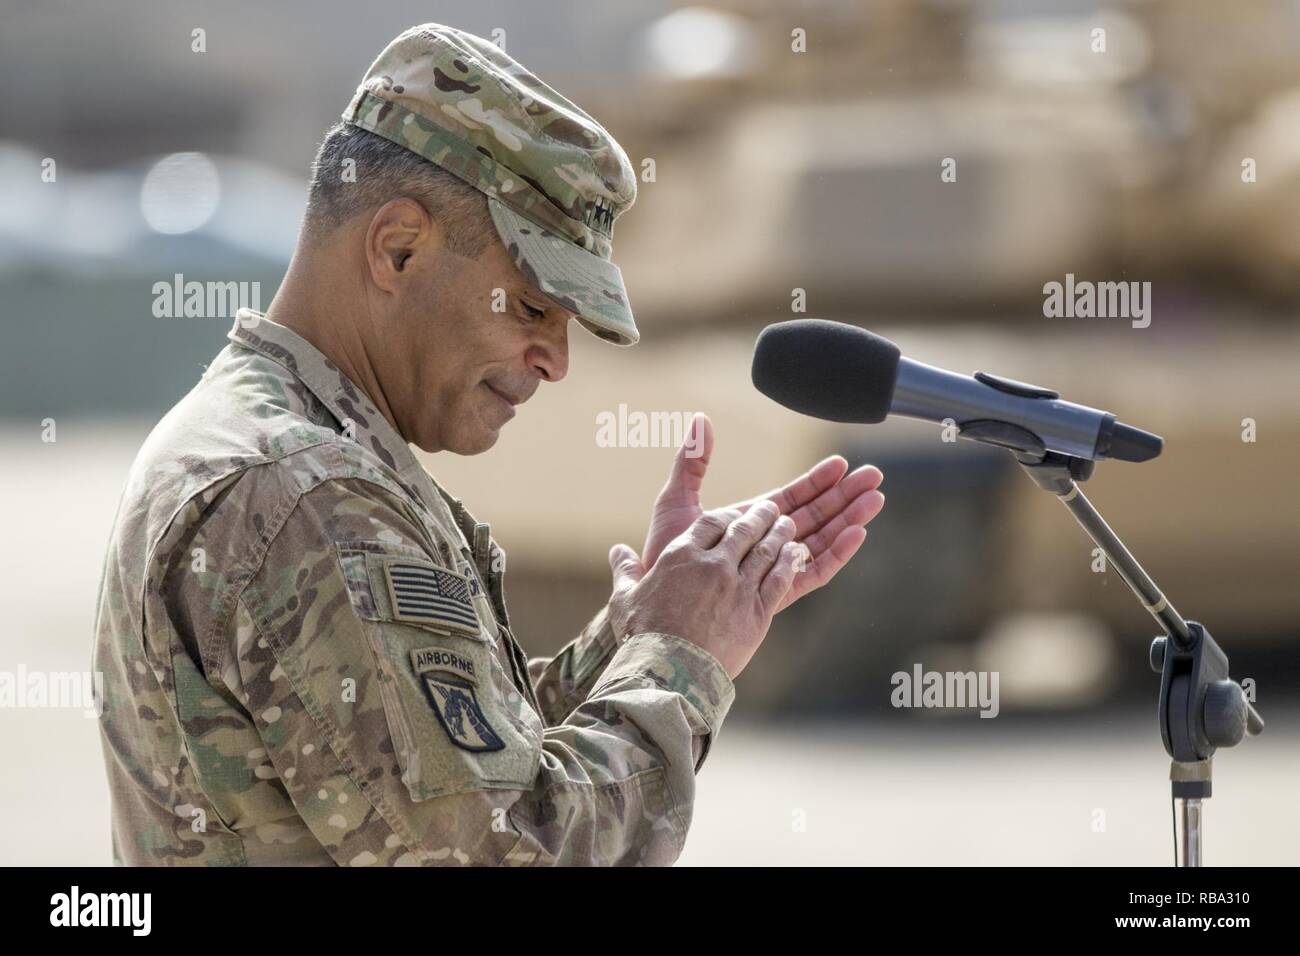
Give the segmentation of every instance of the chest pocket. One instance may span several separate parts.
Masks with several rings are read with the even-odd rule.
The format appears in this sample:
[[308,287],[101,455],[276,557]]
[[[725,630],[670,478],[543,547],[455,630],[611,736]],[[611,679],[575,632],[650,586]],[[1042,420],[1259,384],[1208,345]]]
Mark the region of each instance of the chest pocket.
[[499,661],[472,594],[471,580],[456,570],[439,566],[417,549],[367,542],[340,546],[339,551],[354,609],[365,622],[368,641],[376,659],[381,698],[403,780],[414,801],[472,791],[494,789],[530,789],[542,754],[542,719],[514,686]]

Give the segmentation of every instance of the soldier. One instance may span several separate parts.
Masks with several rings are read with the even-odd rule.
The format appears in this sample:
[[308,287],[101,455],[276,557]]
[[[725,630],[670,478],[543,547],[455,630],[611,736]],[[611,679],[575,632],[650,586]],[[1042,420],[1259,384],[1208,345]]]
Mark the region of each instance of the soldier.
[[569,319],[616,344],[638,341],[619,271],[610,260],[613,222],[635,199],[634,173],[622,149],[593,119],[487,41],[434,23],[405,31],[382,52],[318,154],[297,251],[266,315],[241,310],[226,345],[193,390],[156,426],[133,466],[108,550],[96,627],[95,669],[104,675],[102,734],[112,798],[114,861],[129,864],[667,864],[680,854],[691,815],[696,776],[734,696],[733,684],[781,608],[829,579],[855,553],[882,502],[879,471],[828,459],[783,489],[728,509],[701,513],[699,491],[713,439],[709,420],[699,415],[656,504],[642,555],[621,544],[611,549],[612,599],[556,658],[528,660],[513,636],[502,590],[503,555],[488,531],[426,473],[409,449],[482,453],[538,385],[565,377]]

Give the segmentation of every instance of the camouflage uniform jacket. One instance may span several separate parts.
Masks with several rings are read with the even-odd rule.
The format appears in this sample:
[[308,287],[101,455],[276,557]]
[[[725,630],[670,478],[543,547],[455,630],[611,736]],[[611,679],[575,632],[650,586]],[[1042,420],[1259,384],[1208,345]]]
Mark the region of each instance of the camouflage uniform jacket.
[[227,345],[192,391],[152,431],[132,468],[108,549],[97,617],[93,668],[104,675],[101,727],[112,801],[113,855],[118,864],[667,864],[679,856],[691,817],[696,772],[735,695],[730,680],[712,655],[676,636],[646,632],[619,642],[602,612],[554,658],[527,660],[511,632],[502,589],[503,556],[487,529],[436,484],[366,396],[305,339],[255,313],[240,312]]

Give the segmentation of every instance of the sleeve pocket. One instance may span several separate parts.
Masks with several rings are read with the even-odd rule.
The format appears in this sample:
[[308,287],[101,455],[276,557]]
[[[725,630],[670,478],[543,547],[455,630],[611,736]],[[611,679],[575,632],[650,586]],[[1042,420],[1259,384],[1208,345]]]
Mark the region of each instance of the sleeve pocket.
[[382,700],[403,781],[414,801],[479,790],[529,790],[537,773],[542,754],[542,721],[512,684],[497,659],[490,636],[458,610],[457,575],[421,557],[392,550],[339,550],[346,577],[355,584],[351,592],[354,606],[366,622],[367,638],[376,658]]

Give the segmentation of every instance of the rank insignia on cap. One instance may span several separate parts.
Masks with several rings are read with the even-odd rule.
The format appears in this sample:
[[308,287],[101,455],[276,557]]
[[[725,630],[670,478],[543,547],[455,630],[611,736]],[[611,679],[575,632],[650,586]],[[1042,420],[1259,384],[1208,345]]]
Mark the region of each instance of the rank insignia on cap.
[[467,578],[453,571],[428,565],[394,561],[384,565],[394,617],[398,620],[437,626],[456,632],[477,635],[481,629],[471,598],[471,588]]
[[475,752],[504,750],[505,744],[489,724],[480,707],[473,684],[450,672],[432,670],[420,674],[427,694],[441,723],[453,742],[462,749]]

